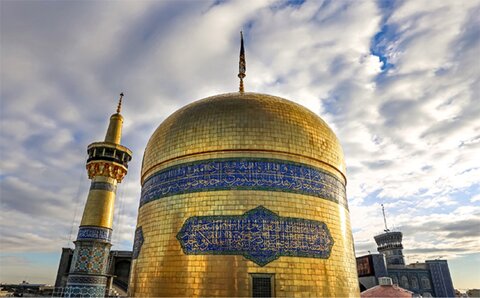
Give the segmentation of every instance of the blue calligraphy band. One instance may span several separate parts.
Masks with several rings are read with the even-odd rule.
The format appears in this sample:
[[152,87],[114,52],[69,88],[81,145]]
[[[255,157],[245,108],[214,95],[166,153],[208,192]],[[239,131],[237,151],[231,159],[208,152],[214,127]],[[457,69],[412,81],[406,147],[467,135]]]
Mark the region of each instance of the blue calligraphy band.
[[180,194],[208,191],[227,190],[257,190],[287,192],[309,195],[332,201],[340,204],[347,208],[345,185],[335,176],[321,169],[308,165],[280,160],[268,159],[213,159],[183,164],[164,169],[150,177],[143,183],[140,203],[140,207],[147,203],[157,199]]
[[137,227],[135,232],[133,250],[132,257],[133,259],[137,259],[140,253],[144,240],[143,236],[143,232],[142,227]]
[[98,227],[85,226],[81,226],[78,231],[77,240],[99,240],[109,242],[111,241],[111,237],[112,231],[111,229]]
[[92,182],[90,188],[90,190],[104,190],[114,192],[116,191],[116,185],[106,182]]
[[260,206],[239,216],[201,216],[188,218],[177,235],[179,241],[185,254],[202,255],[214,254],[219,255],[242,255],[258,265],[263,266],[282,256],[317,258],[329,258],[334,241],[325,223],[319,221],[287,217],[281,217],[266,208]]

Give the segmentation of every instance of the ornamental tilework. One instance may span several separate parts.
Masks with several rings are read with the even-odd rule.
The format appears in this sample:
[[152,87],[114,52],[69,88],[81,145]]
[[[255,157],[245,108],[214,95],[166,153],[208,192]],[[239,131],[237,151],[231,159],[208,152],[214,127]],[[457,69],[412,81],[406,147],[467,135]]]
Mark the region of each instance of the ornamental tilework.
[[116,192],[116,185],[112,184],[113,183],[103,182],[94,181],[91,183],[90,190],[104,190],[114,192]]
[[71,272],[72,273],[78,273],[80,272],[92,274],[105,274],[108,261],[109,249],[109,244],[107,245],[77,245],[75,249],[74,257],[72,261],[73,266]]
[[65,288],[64,297],[104,297],[105,295],[106,286],[104,285],[70,285]]
[[91,284],[101,285],[105,285],[107,281],[107,277],[103,276],[87,275],[76,275],[70,274],[68,277],[68,284],[88,284],[93,285]]
[[323,170],[308,165],[272,159],[215,159],[178,165],[164,169],[147,179],[142,187],[142,193],[139,207],[153,200],[178,194],[207,191],[226,190],[262,190],[297,193],[314,196],[341,204],[347,208],[345,185],[333,175]]
[[281,217],[260,205],[240,216],[209,216],[191,217],[184,224],[177,236],[185,254],[195,254],[242,255],[258,265],[263,266],[282,256],[304,257],[328,259],[334,242],[325,223],[318,221],[287,217]]
[[142,246],[144,242],[144,238],[143,234],[142,227],[137,227],[135,233],[133,249],[132,257],[133,259],[137,259],[140,252]]
[[112,229],[97,227],[81,226],[79,229],[78,233],[77,240],[98,240],[110,242],[111,240]]

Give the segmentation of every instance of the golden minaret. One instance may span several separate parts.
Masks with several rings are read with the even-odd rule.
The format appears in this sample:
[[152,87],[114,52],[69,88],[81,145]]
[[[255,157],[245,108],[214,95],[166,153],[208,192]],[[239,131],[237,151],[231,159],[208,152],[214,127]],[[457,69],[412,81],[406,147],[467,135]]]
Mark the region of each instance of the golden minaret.
[[128,163],[131,159],[132,151],[121,145],[123,118],[120,113],[123,96],[121,92],[116,113],[111,116],[107,132],[103,142],[95,142],[89,145],[87,149],[88,157],[86,167],[91,184],[90,189],[75,244],[75,249],[64,295],[66,297],[104,297],[106,293],[108,276],[107,275],[109,254],[111,245],[111,240],[114,206],[117,184],[121,182],[127,173]]

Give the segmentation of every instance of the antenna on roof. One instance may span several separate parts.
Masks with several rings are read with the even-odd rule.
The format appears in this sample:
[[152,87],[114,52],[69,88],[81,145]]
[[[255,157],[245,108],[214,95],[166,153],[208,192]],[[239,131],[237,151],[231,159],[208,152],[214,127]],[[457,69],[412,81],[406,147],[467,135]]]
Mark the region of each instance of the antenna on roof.
[[243,79],[245,78],[246,74],[245,75],[246,69],[245,52],[244,47],[243,32],[241,31],[240,30],[241,38],[240,58],[239,63],[239,72],[238,76],[240,79],[239,92],[243,94],[244,90]]
[[389,232],[390,231],[387,226],[387,223],[385,214],[384,205],[382,204],[381,203],[383,216],[385,227],[384,231],[387,232]]

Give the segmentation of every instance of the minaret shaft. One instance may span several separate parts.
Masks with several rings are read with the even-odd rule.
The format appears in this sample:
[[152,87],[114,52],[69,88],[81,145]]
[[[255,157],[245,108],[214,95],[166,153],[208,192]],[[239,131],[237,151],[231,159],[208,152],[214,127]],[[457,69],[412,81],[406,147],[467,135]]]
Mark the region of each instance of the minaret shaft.
[[105,142],[113,143],[116,144],[120,144],[122,133],[123,118],[119,113],[112,115],[110,119],[110,123],[105,137]]
[[127,172],[128,163],[131,159],[131,151],[120,144],[122,132],[123,118],[119,113],[121,106],[122,93],[116,114],[111,116],[104,142],[91,143],[87,148],[88,158],[86,167],[91,184],[75,244],[75,249],[64,295],[66,297],[105,297],[107,289],[109,255],[110,251],[115,198],[117,186],[123,179]]
[[117,181],[113,178],[98,176],[93,178],[84,211],[80,227],[81,226],[95,226],[107,228],[112,228],[115,197],[115,193],[117,185]]

